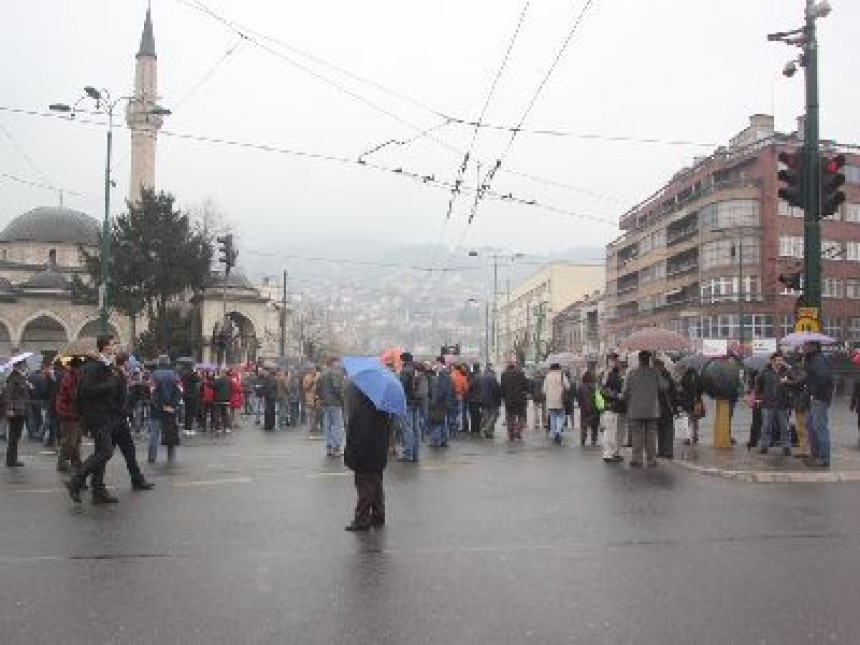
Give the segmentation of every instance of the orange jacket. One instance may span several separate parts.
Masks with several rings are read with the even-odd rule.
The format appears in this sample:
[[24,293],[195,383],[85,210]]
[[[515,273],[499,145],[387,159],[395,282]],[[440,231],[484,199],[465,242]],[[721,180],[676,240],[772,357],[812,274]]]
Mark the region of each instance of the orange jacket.
[[451,377],[456,395],[459,400],[464,400],[468,394],[469,384],[467,375],[458,369],[454,368],[451,373]]

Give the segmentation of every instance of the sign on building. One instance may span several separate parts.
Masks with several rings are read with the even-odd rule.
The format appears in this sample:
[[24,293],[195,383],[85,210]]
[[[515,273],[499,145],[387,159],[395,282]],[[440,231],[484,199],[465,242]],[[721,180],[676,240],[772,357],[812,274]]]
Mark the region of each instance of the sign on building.
[[722,357],[728,355],[728,339],[702,339],[702,355],[709,357]]
[[777,340],[774,338],[760,338],[752,340],[752,351],[753,355],[769,355],[777,351]]

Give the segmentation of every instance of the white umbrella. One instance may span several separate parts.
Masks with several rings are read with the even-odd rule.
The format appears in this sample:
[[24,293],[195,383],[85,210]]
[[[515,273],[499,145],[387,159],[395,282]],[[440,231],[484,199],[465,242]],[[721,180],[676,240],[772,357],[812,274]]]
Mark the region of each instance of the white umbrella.
[[34,355],[34,352],[24,352],[9,359],[7,365],[14,366],[15,364],[28,359]]

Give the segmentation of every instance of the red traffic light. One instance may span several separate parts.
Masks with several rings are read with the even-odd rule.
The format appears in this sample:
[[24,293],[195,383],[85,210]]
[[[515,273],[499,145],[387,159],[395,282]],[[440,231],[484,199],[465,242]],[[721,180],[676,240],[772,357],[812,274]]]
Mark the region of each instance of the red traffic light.
[[824,166],[825,172],[829,174],[834,174],[839,172],[844,166],[846,161],[844,155],[841,154],[827,160]]

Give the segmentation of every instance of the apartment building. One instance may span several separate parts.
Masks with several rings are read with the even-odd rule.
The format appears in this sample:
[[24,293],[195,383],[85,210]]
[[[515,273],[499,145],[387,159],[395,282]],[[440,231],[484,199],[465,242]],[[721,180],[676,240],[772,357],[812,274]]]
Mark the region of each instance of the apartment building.
[[553,352],[570,352],[583,357],[588,361],[597,361],[607,350],[613,348],[606,344],[606,339],[603,334],[604,326],[604,298],[602,292],[597,291],[576,301],[557,314],[553,320]]
[[[792,331],[799,292],[787,291],[776,277],[781,273],[802,269],[804,214],[778,198],[778,153],[802,146],[802,135],[775,133],[773,116],[753,115],[748,127],[711,155],[680,171],[653,195],[624,214],[619,221],[624,234],[607,246],[606,259],[605,317],[608,337],[614,340],[644,327],[661,326],[689,336],[694,341],[704,338],[724,338],[736,344],[742,336],[745,346],[754,338],[778,338]],[[846,202],[835,215],[822,221],[823,294],[822,319],[824,332],[847,342],[860,344],[860,148],[824,141],[821,153],[846,153]]]

